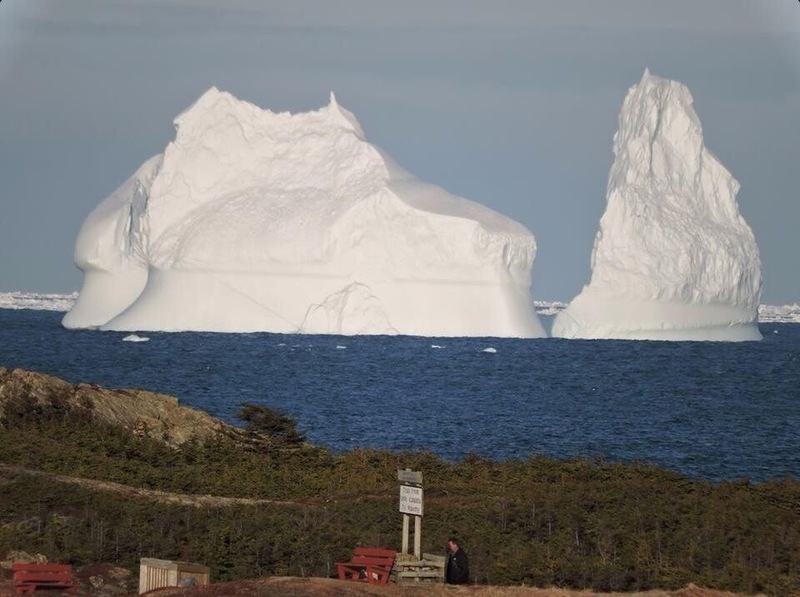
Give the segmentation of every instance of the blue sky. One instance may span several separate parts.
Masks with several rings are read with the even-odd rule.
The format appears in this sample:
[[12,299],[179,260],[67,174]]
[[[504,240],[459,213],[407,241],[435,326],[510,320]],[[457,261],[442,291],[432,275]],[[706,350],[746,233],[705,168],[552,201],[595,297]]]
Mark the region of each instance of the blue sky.
[[302,111],[326,105],[331,89],[341,104],[356,114],[369,140],[418,177],[493,208],[523,223],[535,234],[540,249],[534,266],[532,294],[538,300],[570,300],[588,280],[591,249],[604,202],[618,113],[627,89],[639,80],[646,66],[656,75],[679,80],[691,88],[709,147],[742,184],[738,206],[755,233],[761,254],[764,285],[762,303],[779,304],[799,302],[800,210],[800,3],[796,0],[514,0],[486,2],[456,0],[387,2],[372,0],[233,0],[225,3],[202,0],[1,0],[0,17],[0,291],[67,292],[80,289],[81,275],[72,263],[73,242],[86,215],[151,156],[161,152],[174,135],[172,120],[212,84],[272,111]]

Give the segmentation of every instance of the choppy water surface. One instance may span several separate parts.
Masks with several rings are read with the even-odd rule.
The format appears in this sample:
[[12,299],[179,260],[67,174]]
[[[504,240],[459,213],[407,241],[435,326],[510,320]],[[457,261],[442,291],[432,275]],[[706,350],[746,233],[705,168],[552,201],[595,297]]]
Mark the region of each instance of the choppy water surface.
[[73,382],[86,381],[113,387],[137,387],[177,395],[181,401],[232,422],[242,401],[265,404],[294,417],[312,442],[342,451],[359,445],[400,450],[427,449],[454,461],[472,452],[497,459],[542,454],[555,457],[597,457],[615,461],[647,461],[707,480],[748,478],[762,480],[785,476],[800,478],[800,323],[762,324],[763,342],[734,343],[534,340],[389,337],[291,336],[273,334],[147,333],[145,342],[124,341],[128,333],[63,330],[58,312],[0,309],[0,366],[26,368],[53,374]]

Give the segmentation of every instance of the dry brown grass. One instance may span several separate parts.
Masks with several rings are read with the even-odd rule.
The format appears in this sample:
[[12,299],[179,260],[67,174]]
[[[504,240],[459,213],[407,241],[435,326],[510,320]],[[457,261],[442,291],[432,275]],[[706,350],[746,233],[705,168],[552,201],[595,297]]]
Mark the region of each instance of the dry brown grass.
[[701,588],[691,585],[676,591],[657,590],[633,593],[598,593],[591,591],[576,591],[554,588],[478,586],[453,586],[441,585],[419,586],[401,586],[395,585],[379,586],[319,578],[269,577],[265,578],[212,584],[206,587],[161,589],[146,594],[155,597],[349,597],[577,597],[743,597],[745,595]]

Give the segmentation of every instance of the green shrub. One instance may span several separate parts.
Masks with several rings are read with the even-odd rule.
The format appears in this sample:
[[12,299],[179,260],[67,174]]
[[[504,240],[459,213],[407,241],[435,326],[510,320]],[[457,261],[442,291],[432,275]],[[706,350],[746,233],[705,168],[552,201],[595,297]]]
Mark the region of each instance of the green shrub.
[[[188,443],[177,449],[122,429],[94,424],[83,409],[69,410],[57,401],[34,409],[9,407],[0,430],[0,463],[166,491],[255,498],[274,502],[254,506],[204,507],[181,506],[90,489],[4,469],[0,486],[0,554],[13,548],[45,553],[51,559],[73,563],[114,562],[136,571],[140,556],[206,562],[216,580],[275,574],[329,576],[335,573],[335,562],[347,560],[357,544],[400,548],[402,516],[398,513],[398,467],[425,472],[425,510],[422,551],[441,553],[447,536],[460,535],[469,554],[473,577],[478,583],[550,585],[606,591],[626,591],[681,587],[690,582],[718,589],[783,596],[800,590],[800,483],[792,479],[714,484],[696,481],[651,466],[584,460],[557,461],[541,457],[496,463],[473,455],[457,463],[444,462],[428,452],[398,453],[360,448],[341,455],[305,445],[293,424],[258,407],[246,404],[244,437]],[[253,443],[253,437],[266,433],[271,440]]]

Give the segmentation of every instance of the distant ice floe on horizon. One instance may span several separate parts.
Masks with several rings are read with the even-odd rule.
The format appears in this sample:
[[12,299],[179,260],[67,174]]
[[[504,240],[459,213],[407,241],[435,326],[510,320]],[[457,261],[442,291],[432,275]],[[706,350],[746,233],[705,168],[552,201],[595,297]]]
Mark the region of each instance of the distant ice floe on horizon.
[[[10,309],[15,310],[26,309],[65,312],[69,311],[77,298],[77,291],[70,294],[58,294],[48,293],[42,294],[17,291],[15,292],[0,292],[0,309]],[[759,323],[800,323],[800,304],[796,302],[792,304],[780,305],[759,305]],[[535,312],[540,316],[554,316],[564,309],[568,303],[558,301],[534,301]],[[444,348],[439,345],[432,345],[431,348]],[[287,346],[284,342],[277,346]]]
[[24,309],[54,311],[66,312],[70,310],[77,299],[78,293],[65,294],[43,293],[45,294],[17,291],[12,292],[0,292],[0,308],[9,309]]
[[768,323],[800,323],[800,304],[795,303],[791,305],[774,306],[772,305],[760,305],[759,310],[759,322]]
[[534,301],[534,308],[539,316],[552,316],[556,315],[567,307],[568,303],[557,301],[553,302],[539,301]]

